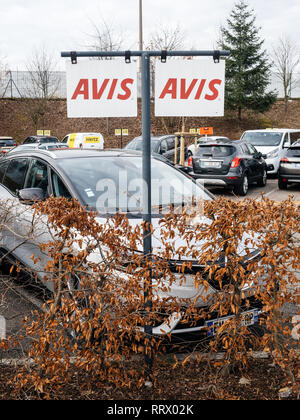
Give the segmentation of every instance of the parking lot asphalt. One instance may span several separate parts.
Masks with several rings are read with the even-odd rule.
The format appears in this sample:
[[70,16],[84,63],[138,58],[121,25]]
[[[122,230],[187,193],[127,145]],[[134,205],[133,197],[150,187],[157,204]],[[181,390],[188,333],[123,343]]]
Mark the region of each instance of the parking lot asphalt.
[[[22,332],[22,320],[27,316],[32,315],[35,310],[41,308],[42,302],[36,299],[23,289],[20,285],[15,286],[13,280],[8,282],[6,276],[1,276],[0,272],[0,339]],[[275,201],[281,201],[287,199],[291,194],[294,200],[300,204],[300,185],[290,185],[287,190],[278,190],[277,178],[268,178],[267,185],[259,189],[256,185],[250,186],[246,198],[252,198],[259,201],[263,195]],[[0,351],[0,360],[3,358],[14,358],[12,359],[22,358],[26,355],[30,342],[28,338],[24,337],[20,347],[11,351],[4,353]],[[294,322],[299,325],[297,315],[300,306],[294,303],[286,305],[282,310],[283,320],[294,317]],[[209,187],[209,190],[216,196],[224,196],[236,200],[241,200],[245,198],[236,196],[232,192],[221,188],[215,188]]]
[[[300,184],[295,184],[289,185],[287,190],[279,190],[278,186],[278,182],[277,178],[268,178],[266,187],[258,187],[254,184],[249,186],[249,190],[247,195],[245,198],[250,198],[258,200],[262,198],[263,195],[275,201],[282,201],[287,199],[291,194],[296,202],[300,203]],[[224,196],[236,200],[241,200],[245,197],[236,197],[232,191],[221,188],[217,188],[209,187],[208,189],[216,196]]]

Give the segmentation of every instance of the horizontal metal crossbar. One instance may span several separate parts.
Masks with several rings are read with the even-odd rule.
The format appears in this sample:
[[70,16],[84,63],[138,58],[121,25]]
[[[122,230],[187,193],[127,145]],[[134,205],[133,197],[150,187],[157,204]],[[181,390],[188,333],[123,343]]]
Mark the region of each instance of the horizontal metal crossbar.
[[[78,57],[124,57],[129,52],[125,51],[72,51],[66,52],[61,52],[61,57],[69,57],[73,56]],[[224,50],[207,50],[199,51],[195,50],[185,51],[168,51],[164,50],[164,54],[169,57],[180,56],[216,56],[216,52],[220,57],[225,56],[229,56],[231,52]],[[146,55],[156,57],[154,56],[160,57],[163,52],[161,51],[130,51],[130,56],[139,56]]]

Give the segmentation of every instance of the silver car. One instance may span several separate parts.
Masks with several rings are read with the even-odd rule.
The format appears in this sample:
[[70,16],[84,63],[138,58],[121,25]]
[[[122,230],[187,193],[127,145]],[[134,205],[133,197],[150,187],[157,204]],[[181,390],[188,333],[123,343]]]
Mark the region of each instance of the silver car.
[[285,156],[281,159],[279,168],[278,181],[278,185],[279,189],[287,189],[288,184],[296,183],[300,183],[300,141],[297,141],[286,151]]
[[[45,267],[49,260],[49,256],[41,252],[39,245],[50,240],[49,233],[44,229],[41,221],[40,229],[27,241],[23,242],[24,232],[31,230],[33,214],[32,200],[36,198],[43,200],[49,196],[75,198],[79,200],[81,204],[89,209],[98,210],[97,223],[102,224],[108,223],[108,216],[117,212],[125,212],[132,227],[142,222],[141,204],[142,200],[142,157],[133,152],[127,151],[59,150],[41,150],[35,149],[11,153],[0,161],[0,203],[8,202],[9,221],[13,226],[4,226],[0,232],[0,252],[7,253],[27,267],[37,273],[40,281],[44,279]],[[156,209],[170,207],[170,196],[165,192],[169,189],[172,194],[173,204],[189,202],[193,199],[212,200],[213,196],[188,176],[162,160],[152,157],[152,190],[153,212],[152,217],[153,231],[153,254],[160,252],[162,247],[160,221],[162,216]],[[180,300],[189,301],[199,308],[207,306],[210,298],[218,294],[217,282],[212,282],[201,291],[195,285],[195,274],[204,268],[195,261],[187,260],[193,263],[191,273],[186,276],[186,282],[182,282],[182,275],[178,269],[184,262],[180,256],[173,256],[170,262],[175,278],[170,290],[161,292],[161,296],[172,296]],[[180,323],[181,314],[175,313],[170,315],[169,322],[156,326],[153,331],[156,335],[190,333],[206,333],[209,326],[214,326],[216,322],[222,322],[222,318],[212,319],[192,326]],[[240,243],[240,254],[246,262],[259,256],[260,251],[256,248],[246,254],[247,236]],[[257,322],[260,309],[256,304],[247,308],[247,319],[253,324]],[[176,244],[176,249],[188,245],[178,233],[173,240]],[[243,289],[248,297],[254,294],[250,284],[246,284]],[[201,249],[201,243],[194,243],[195,249]],[[114,194],[107,194],[111,185]],[[101,255],[94,256],[101,262]],[[47,287],[51,288],[51,283],[47,282]],[[1,205],[0,212],[5,209]],[[38,259],[32,259],[33,254]],[[133,250],[137,252],[143,249]],[[166,285],[169,279],[165,279]]]

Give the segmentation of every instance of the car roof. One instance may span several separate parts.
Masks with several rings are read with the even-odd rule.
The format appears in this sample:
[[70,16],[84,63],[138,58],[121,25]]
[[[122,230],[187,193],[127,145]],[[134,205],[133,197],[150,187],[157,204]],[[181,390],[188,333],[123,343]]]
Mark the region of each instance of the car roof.
[[28,149],[11,151],[7,157],[16,156],[28,156],[44,158],[48,158],[56,160],[70,158],[75,158],[82,157],[86,158],[88,157],[121,156],[140,156],[142,155],[135,152],[137,151],[118,149],[100,149],[95,150],[89,149],[76,149],[72,148],[66,149],[45,150],[32,148],[34,149]]
[[[175,135],[169,134],[167,135],[158,135],[152,136],[151,135],[150,140],[161,140],[172,137],[175,137]],[[138,136],[133,139],[133,140],[140,139],[142,139],[142,136]]]
[[27,139],[29,137],[34,138],[52,138],[50,137],[54,138],[58,138],[56,136],[50,135],[30,135],[28,136],[27,135]]
[[247,130],[244,132],[281,132],[279,133],[288,132],[300,132],[300,129],[281,128],[280,128],[271,128],[267,129],[259,129]]
[[245,143],[245,141],[243,140],[235,140],[223,139],[219,138],[221,139],[209,139],[205,140],[205,138],[198,147],[214,144],[223,145],[227,145],[225,146],[231,145],[235,145],[243,143]]
[[228,137],[227,136],[223,136],[219,135],[221,136],[203,136],[198,138],[198,140],[204,140],[206,139],[211,140],[224,139],[228,139]]

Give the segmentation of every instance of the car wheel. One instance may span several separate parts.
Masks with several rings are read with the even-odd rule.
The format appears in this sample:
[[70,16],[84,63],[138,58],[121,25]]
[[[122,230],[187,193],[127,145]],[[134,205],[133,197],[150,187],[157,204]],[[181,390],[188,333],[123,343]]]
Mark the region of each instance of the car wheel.
[[282,190],[286,190],[288,185],[287,182],[282,181],[282,180],[280,177],[278,180],[278,188]]
[[259,181],[258,180],[257,184],[259,187],[263,187],[266,186],[267,182],[267,173],[266,169],[264,169],[263,174]]
[[236,187],[235,186],[234,192],[239,195],[242,196],[246,196],[249,188],[249,183],[247,174],[243,174],[240,184]]

